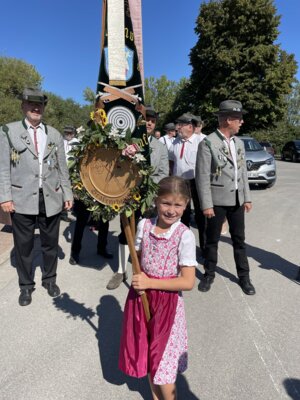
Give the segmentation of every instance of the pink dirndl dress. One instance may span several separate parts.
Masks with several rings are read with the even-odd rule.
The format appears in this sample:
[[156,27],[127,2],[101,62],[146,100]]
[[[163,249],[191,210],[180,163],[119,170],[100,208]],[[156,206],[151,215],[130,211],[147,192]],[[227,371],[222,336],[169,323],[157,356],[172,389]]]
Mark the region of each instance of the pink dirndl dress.
[[[119,368],[128,375],[135,377],[142,377],[150,373],[153,384],[161,385],[176,382],[177,373],[187,370],[187,331],[183,299],[180,292],[175,292],[156,290],[146,290],[151,316],[151,320],[147,323],[140,297],[131,286],[125,305],[121,341],[119,361]],[[170,279],[178,276],[180,269],[178,262],[178,249],[182,234],[188,228],[180,222],[169,239],[162,236],[157,236],[151,232],[156,220],[145,220],[143,237],[141,245],[141,268],[149,277],[160,279]]]

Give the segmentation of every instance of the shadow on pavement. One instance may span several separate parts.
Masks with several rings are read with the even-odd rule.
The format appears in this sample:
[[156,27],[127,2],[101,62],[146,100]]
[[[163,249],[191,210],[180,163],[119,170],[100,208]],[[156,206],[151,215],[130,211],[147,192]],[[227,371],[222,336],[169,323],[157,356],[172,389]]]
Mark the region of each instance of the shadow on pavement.
[[[97,247],[98,231],[90,230],[88,224],[85,228],[83,236],[81,245],[81,249],[79,258],[79,262],[76,266],[87,268],[92,268],[101,270],[108,265],[109,265],[113,272],[116,272],[118,267],[118,239],[114,231],[109,231],[107,239],[108,244],[107,248],[110,253],[111,251],[114,257],[111,261],[106,259],[97,254]],[[66,241],[66,242],[70,243],[68,258],[71,252],[71,247],[74,233],[75,223],[73,222],[66,226],[63,232],[63,235]]]
[[[37,267],[41,267],[42,269],[43,262],[41,250],[40,235],[35,233],[34,238],[33,261],[32,273],[34,274]],[[14,247],[11,251],[10,256],[10,263],[12,267],[16,268],[15,254]],[[58,247],[58,258],[59,260],[63,260],[66,256],[63,250],[59,244]]]
[[290,378],[289,379],[285,379],[283,382],[283,384],[287,393],[291,399],[295,400],[299,400],[300,398],[300,379]]
[[[83,303],[79,303],[70,297],[66,292],[60,296],[53,299],[53,304],[57,309],[76,319],[77,318],[87,322],[94,331],[98,342],[99,353],[100,361],[103,377],[107,382],[118,386],[126,384],[130,391],[139,393],[143,399],[152,399],[151,393],[147,377],[139,379],[129,377],[123,373],[118,368],[118,362],[121,330],[123,315],[119,302],[111,295],[106,295],[102,296],[96,312],[91,308],[86,307]],[[199,398],[190,391],[188,383],[186,379],[183,375],[179,374],[177,380],[177,389],[179,397],[188,400],[198,400]],[[98,317],[98,325],[97,327],[91,319],[97,315]]]
[[[296,280],[299,270],[299,266],[296,265],[281,257],[281,256],[263,249],[253,246],[247,243],[247,256],[252,258],[257,261],[259,267],[266,270],[273,270],[278,273],[298,284],[300,283]],[[231,239],[227,237],[222,236],[220,240],[231,245]]]

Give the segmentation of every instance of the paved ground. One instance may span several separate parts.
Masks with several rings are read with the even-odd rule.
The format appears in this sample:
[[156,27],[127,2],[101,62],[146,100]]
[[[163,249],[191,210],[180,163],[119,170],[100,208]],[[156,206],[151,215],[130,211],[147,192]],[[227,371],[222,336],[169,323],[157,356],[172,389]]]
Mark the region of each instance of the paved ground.
[[[300,235],[300,187],[299,182],[300,164],[285,163],[278,161],[278,181],[274,188],[266,190],[252,190],[254,209],[247,217],[247,242],[253,282],[257,290],[257,296],[245,296],[237,284],[229,236],[224,236],[220,245],[218,274],[210,292],[201,294],[197,289],[198,279],[194,290],[184,294],[188,321],[189,341],[189,370],[178,378],[179,399],[224,400],[257,400],[300,399],[300,308],[299,283],[294,279],[298,272]],[[35,259],[36,273],[36,289],[31,306],[20,308],[17,303],[18,289],[13,257],[3,262],[0,267],[0,323],[1,329],[0,360],[0,400],[45,400],[150,399],[148,386],[146,380],[129,379],[117,370],[117,362],[122,310],[128,289],[125,284],[115,291],[108,291],[105,287],[116,265],[117,254],[113,263],[108,264],[95,255],[96,245],[95,234],[87,230],[85,237],[81,266],[70,266],[68,262],[73,226],[62,222],[61,230],[58,281],[63,293],[59,298],[51,299],[40,285],[40,259],[37,250]],[[118,220],[111,223],[109,246],[113,250],[117,249]],[[204,268],[200,264],[196,275],[199,279]],[[0,244],[4,235],[0,232]],[[38,250],[38,234],[36,244]]]

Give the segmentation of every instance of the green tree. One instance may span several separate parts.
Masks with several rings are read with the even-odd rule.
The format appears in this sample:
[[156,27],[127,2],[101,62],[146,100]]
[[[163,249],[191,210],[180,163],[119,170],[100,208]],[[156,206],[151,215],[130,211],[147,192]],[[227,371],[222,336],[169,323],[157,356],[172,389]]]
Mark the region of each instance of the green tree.
[[290,125],[300,127],[300,82],[297,80],[293,86],[292,92],[291,93],[288,97],[287,102],[288,107],[287,120]]
[[145,104],[153,106],[155,110],[160,113],[160,118],[158,124],[160,128],[166,121],[166,120],[173,110],[173,104],[175,100],[177,94],[181,89],[184,85],[185,81],[184,79],[177,83],[176,81],[168,80],[166,76],[164,75],[159,78],[150,77],[145,79]]
[[18,120],[22,117],[20,106],[20,102],[17,97],[23,92],[24,87],[41,87],[42,79],[41,75],[36,71],[35,67],[21,60],[5,57],[0,57],[0,125],[13,121]]
[[193,68],[189,88],[189,98],[193,106],[193,112],[201,114],[211,127],[216,123],[212,112],[222,100],[229,98],[240,100],[249,111],[243,131],[251,131],[273,126],[286,116],[287,108],[286,96],[290,93],[297,67],[293,54],[288,54],[276,44],[280,19],[272,0],[212,0],[201,4],[195,30],[199,38],[190,55],[191,64]]
[[65,99],[52,93],[47,92],[48,99],[48,103],[45,110],[44,119],[46,123],[56,128],[62,133],[64,126],[69,125],[75,126],[76,128],[82,125],[85,126],[89,119],[89,114],[92,109],[92,106],[82,106],[70,98]]

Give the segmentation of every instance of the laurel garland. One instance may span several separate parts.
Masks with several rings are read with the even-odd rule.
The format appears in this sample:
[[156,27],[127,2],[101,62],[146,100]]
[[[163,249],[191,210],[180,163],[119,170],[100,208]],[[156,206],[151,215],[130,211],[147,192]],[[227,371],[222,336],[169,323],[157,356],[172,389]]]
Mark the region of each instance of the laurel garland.
[[[152,168],[147,161],[138,145],[139,139],[133,138],[129,129],[126,132],[125,136],[121,135],[121,131],[114,128],[108,123],[106,114],[103,109],[98,109],[90,114],[91,122],[88,128],[84,132],[79,141],[68,154],[69,155],[68,164],[73,192],[74,198],[82,201],[91,213],[93,220],[97,221],[102,218],[104,222],[111,220],[121,213],[125,213],[127,217],[131,216],[134,211],[138,209],[143,213],[151,207],[158,185],[151,179]],[[129,159],[138,166],[139,174],[142,179],[141,184],[133,188],[122,206],[118,204],[107,205],[103,205],[93,198],[85,188],[81,180],[80,173],[80,164],[87,151],[92,151],[98,147],[107,148],[112,148],[120,150],[122,159]],[[81,133],[84,129],[80,128],[76,131]]]

